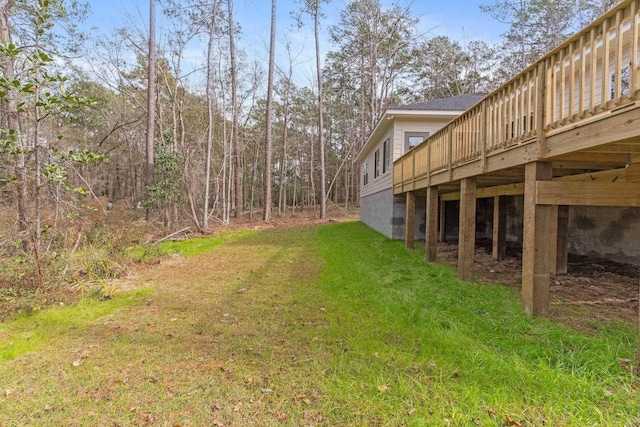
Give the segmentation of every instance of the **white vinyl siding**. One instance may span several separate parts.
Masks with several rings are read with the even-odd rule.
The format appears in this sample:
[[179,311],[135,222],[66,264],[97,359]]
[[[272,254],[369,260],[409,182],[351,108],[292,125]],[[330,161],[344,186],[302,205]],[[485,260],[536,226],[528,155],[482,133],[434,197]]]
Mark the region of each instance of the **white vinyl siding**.
[[[362,163],[364,169],[364,164],[367,163],[368,177],[368,181],[366,187],[364,184],[364,180],[361,184],[361,195],[364,196],[376,193],[392,187],[392,173],[390,173],[393,167],[393,158],[390,159],[389,169],[389,173],[381,173],[382,169],[382,160],[383,142],[386,140],[392,141],[392,129],[389,130],[380,141],[377,145],[373,146]],[[376,161],[376,153],[378,153],[379,169],[380,174],[375,177]],[[390,147],[390,153],[393,146],[391,142]]]
[[[396,118],[390,128],[382,135],[377,144],[372,146],[362,161],[363,169],[363,180],[361,184],[361,196],[365,196],[374,194],[392,187],[393,179],[393,162],[402,156],[405,152],[405,134],[409,132],[418,133],[431,134],[431,135],[455,118],[457,114],[444,115],[427,118],[418,118],[402,119]],[[385,141],[389,141],[389,162],[388,169],[384,169],[384,145]],[[367,185],[364,184],[364,164],[367,164],[368,174]],[[377,176],[375,171],[376,167],[376,152],[379,167]]]

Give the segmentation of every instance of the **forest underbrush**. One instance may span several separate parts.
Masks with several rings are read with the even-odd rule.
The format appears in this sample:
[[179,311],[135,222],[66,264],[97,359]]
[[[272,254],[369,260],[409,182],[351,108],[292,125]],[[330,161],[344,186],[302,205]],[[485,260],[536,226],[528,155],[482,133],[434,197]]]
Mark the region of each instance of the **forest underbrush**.
[[318,209],[289,209],[284,212],[274,212],[272,220],[268,223],[262,222],[262,211],[257,209],[245,213],[241,219],[231,218],[227,225],[215,220],[207,233],[198,233],[185,221],[168,227],[155,223],[148,224],[144,219],[145,211],[131,208],[124,203],[107,207],[107,200],[98,200],[85,206],[84,215],[61,215],[57,212],[47,212],[45,216],[49,225],[43,228],[41,249],[35,252],[33,242],[28,242],[25,249],[16,229],[15,213],[10,206],[0,206],[0,322],[21,313],[29,314],[53,305],[69,305],[86,297],[101,298],[111,298],[115,290],[109,283],[115,279],[126,279],[134,269],[139,269],[145,265],[157,264],[162,258],[177,252],[170,242],[206,235],[212,236],[222,234],[230,230],[278,228],[315,224],[345,218],[359,218],[357,209],[330,205],[326,218],[320,221]]

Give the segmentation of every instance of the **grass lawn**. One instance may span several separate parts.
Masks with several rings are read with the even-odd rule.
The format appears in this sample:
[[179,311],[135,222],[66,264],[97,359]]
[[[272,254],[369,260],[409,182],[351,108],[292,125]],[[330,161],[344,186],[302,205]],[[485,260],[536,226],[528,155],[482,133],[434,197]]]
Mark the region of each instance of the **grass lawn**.
[[633,328],[607,323],[589,335],[546,320],[527,318],[520,310],[519,295],[512,288],[458,281],[454,269],[424,263],[422,253],[404,250],[402,242],[392,242],[358,222],[234,234],[206,240],[200,239],[175,247],[186,255],[169,257],[158,266],[137,276],[131,290],[106,301],[87,300],[77,306],[52,309],[0,325],[0,426],[304,426],[309,425],[356,426],[640,426],[640,402],[637,379],[620,359],[635,360],[636,340]]

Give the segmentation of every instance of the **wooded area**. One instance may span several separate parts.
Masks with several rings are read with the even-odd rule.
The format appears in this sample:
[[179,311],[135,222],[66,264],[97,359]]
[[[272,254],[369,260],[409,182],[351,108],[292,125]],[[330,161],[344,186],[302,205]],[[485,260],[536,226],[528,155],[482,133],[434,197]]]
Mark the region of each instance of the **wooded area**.
[[[398,2],[386,7],[380,0],[351,0],[340,13],[340,21],[330,28],[328,54],[323,59],[318,31],[323,25],[323,8],[336,7],[330,0],[300,0],[298,13],[287,24],[314,26],[317,81],[307,83],[294,80],[297,54],[289,44],[271,43],[268,56],[284,52],[289,60],[284,65],[251,57],[241,48],[242,30],[234,23],[233,0],[170,0],[156,5],[150,0],[150,15],[163,14],[163,36],[155,39],[153,18],[148,32],[126,25],[108,37],[94,37],[81,25],[91,11],[87,4],[61,0],[0,0],[0,70],[0,205],[3,223],[0,232],[0,257],[25,254],[36,259],[40,286],[43,279],[39,260],[43,253],[63,254],[66,260],[83,244],[111,209],[128,220],[147,215],[147,222],[174,230],[186,226],[205,233],[215,224],[228,225],[233,217],[254,216],[259,209],[268,222],[272,205],[278,215],[311,208],[323,219],[327,202],[347,209],[358,205],[359,173],[355,158],[377,120],[388,106],[469,93],[488,92],[515,74],[615,3],[611,1],[575,0],[549,1],[497,1],[482,8],[488,17],[511,25],[501,44],[493,46],[481,40],[458,41],[419,32],[420,17]],[[186,52],[197,40],[202,47],[200,68],[192,69],[185,65]]]

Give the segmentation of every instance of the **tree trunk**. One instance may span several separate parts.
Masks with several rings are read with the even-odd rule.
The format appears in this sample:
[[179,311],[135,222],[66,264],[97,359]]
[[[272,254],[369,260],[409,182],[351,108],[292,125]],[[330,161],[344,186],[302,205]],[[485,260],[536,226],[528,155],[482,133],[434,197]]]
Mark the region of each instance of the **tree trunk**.
[[269,55],[268,85],[267,90],[266,121],[266,136],[265,155],[264,188],[263,213],[263,221],[268,223],[271,219],[272,191],[272,180],[271,176],[272,160],[272,129],[273,107],[273,82],[275,58],[275,42],[276,20],[276,0],[272,0],[271,21],[271,33]]
[[235,218],[241,218],[243,207],[243,184],[242,179],[243,175],[241,162],[242,156],[242,145],[238,135],[238,114],[237,87],[237,74],[234,21],[233,14],[233,0],[227,0],[228,8],[229,41],[230,69],[232,105],[232,125],[231,136],[233,140],[233,179],[235,191]]
[[314,29],[316,56],[317,86],[318,84],[318,129],[320,176],[320,219],[324,219],[326,216],[326,178],[325,151],[323,115],[323,97],[322,70],[320,64],[319,26],[319,6],[317,2],[314,17]]
[[[154,178],[153,174],[154,164],[154,145],[155,123],[155,105],[156,91],[155,82],[156,78],[155,57],[155,0],[149,0],[149,47],[148,58],[147,113],[146,146],[146,150],[145,154],[146,158],[145,178],[146,194],[147,201],[149,204],[149,190],[154,184]],[[151,206],[147,205],[145,218],[147,222],[151,222]]]
[[[35,185],[34,192],[35,216],[34,220],[35,236],[35,250],[39,252],[41,243],[41,198],[40,191],[42,186],[41,167],[42,160],[39,146],[40,130],[40,111],[39,107],[35,107],[35,120],[33,138],[33,148],[35,167]],[[39,100],[39,96],[40,88],[35,88],[35,96],[36,104]]]
[[255,195],[255,185],[257,180],[258,170],[259,145],[260,143],[256,142],[254,152],[253,165],[252,170],[253,170],[251,183],[250,194],[249,219],[252,220],[253,218],[253,214]]
[[[213,70],[212,63],[215,26],[212,21],[209,28],[209,38],[207,48],[207,78],[206,86],[207,108],[207,122],[208,120],[206,143],[205,166],[204,191],[204,197],[202,227],[202,231],[206,232],[208,228],[211,170],[211,163],[214,123],[213,92]],[[214,4],[212,12],[212,19],[214,19],[216,12],[216,7]]]
[[287,150],[288,128],[289,93],[289,89],[288,87],[285,94],[283,116],[284,114],[283,125],[282,150],[282,156],[280,162],[280,179],[278,203],[278,214],[281,215],[286,209],[286,187],[285,183],[286,179],[286,164]]
[[[15,157],[15,167],[18,177],[18,187],[16,196],[18,217],[17,218],[17,223],[23,250],[28,250],[29,221],[27,175],[26,170],[25,148],[22,141],[20,118],[18,112],[18,104],[16,90],[9,90],[6,96],[6,121],[7,129],[14,131],[17,145],[21,150]],[[0,8],[2,9],[0,15],[0,42],[7,44],[12,43],[11,30],[9,23],[9,14],[12,3],[10,0],[0,0]],[[2,55],[2,66],[5,78],[10,81],[15,80],[14,67],[14,61],[12,57],[8,55]]]

